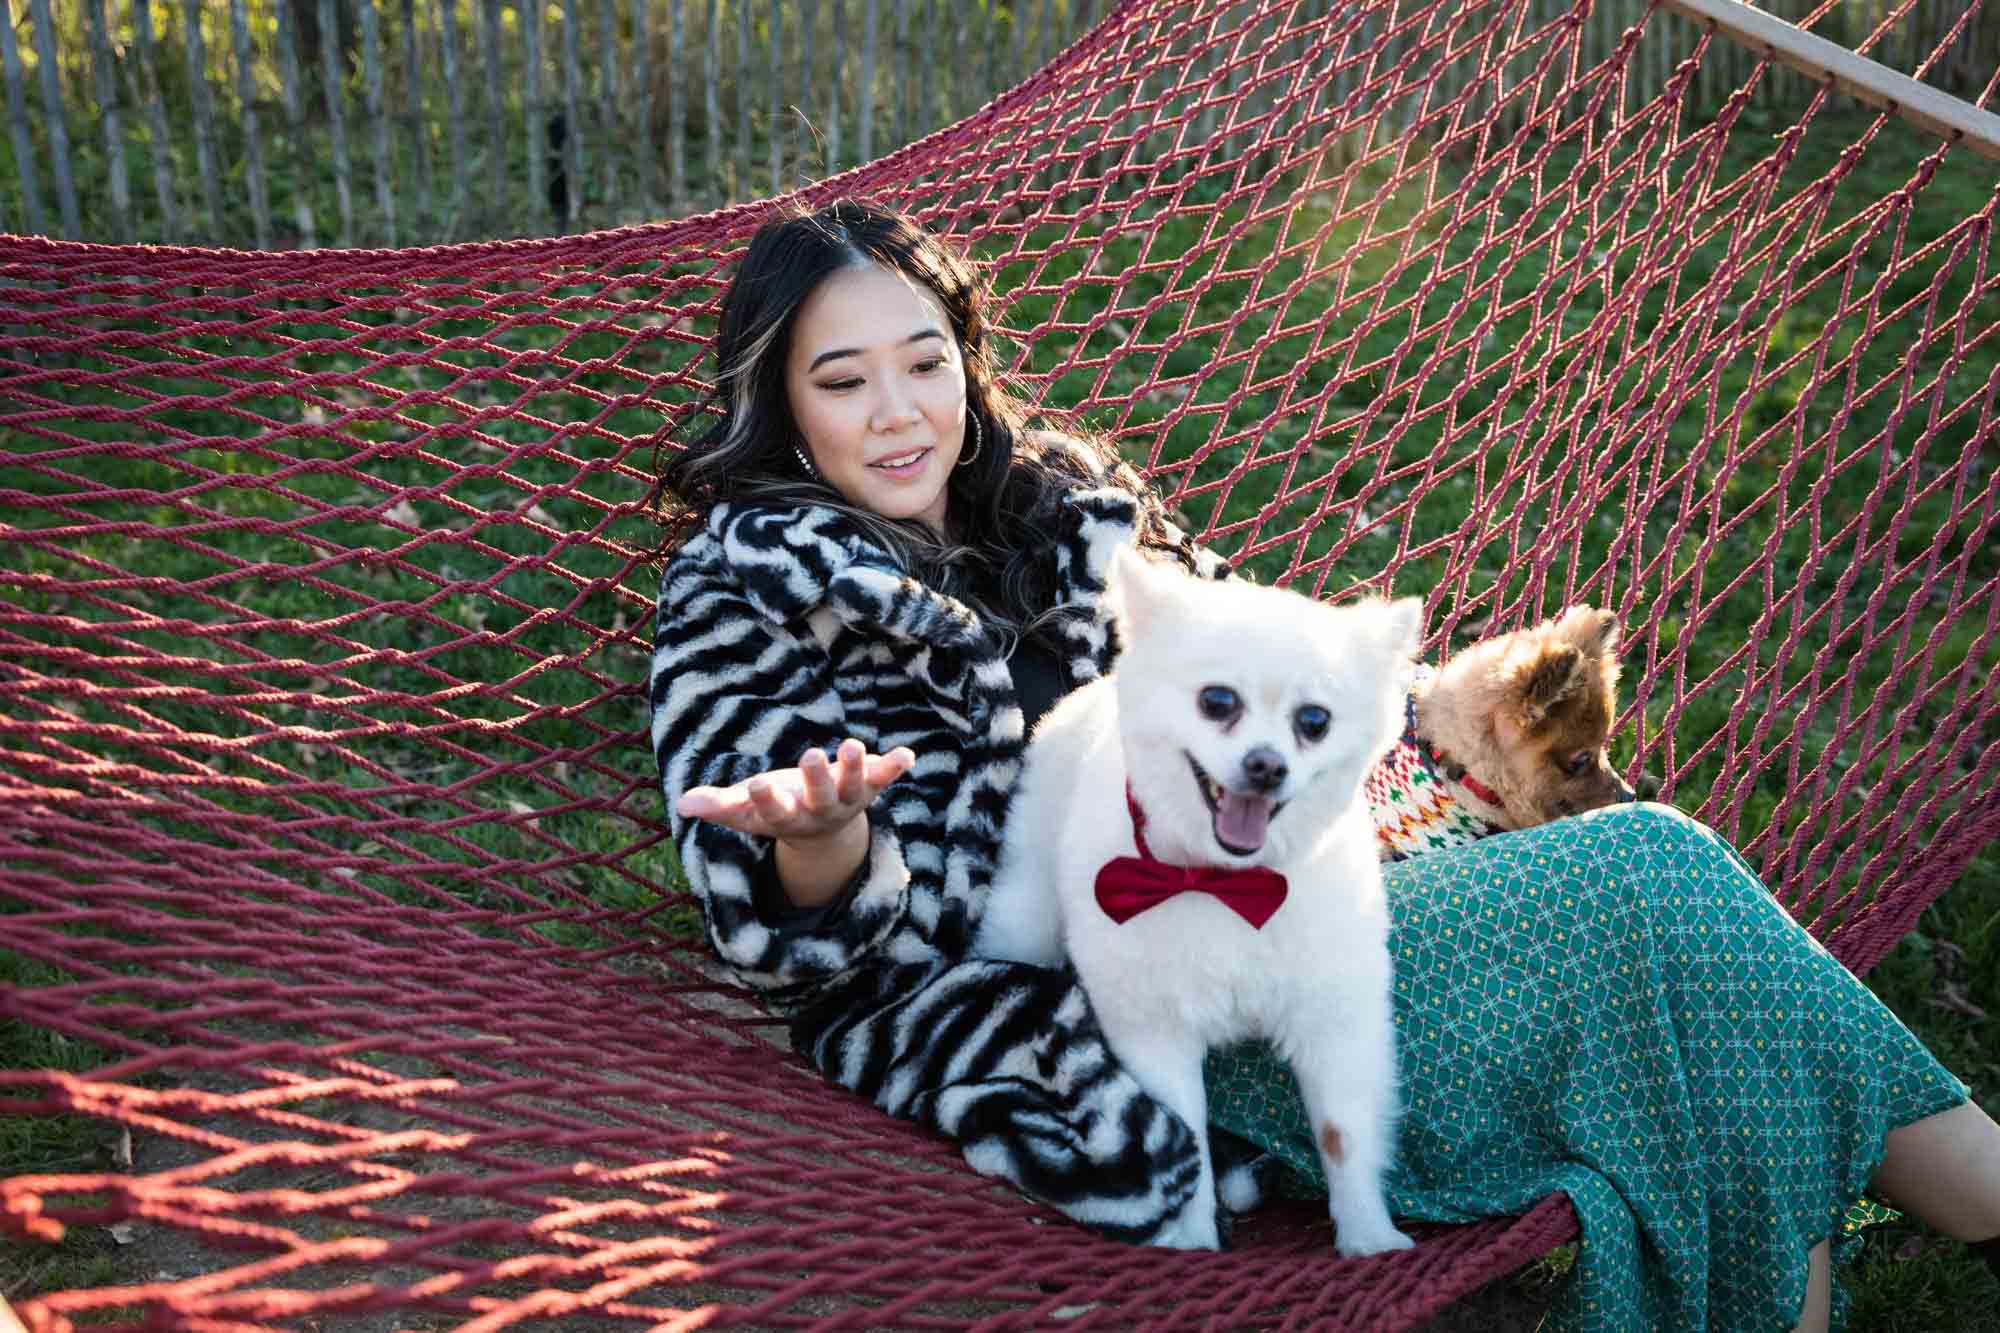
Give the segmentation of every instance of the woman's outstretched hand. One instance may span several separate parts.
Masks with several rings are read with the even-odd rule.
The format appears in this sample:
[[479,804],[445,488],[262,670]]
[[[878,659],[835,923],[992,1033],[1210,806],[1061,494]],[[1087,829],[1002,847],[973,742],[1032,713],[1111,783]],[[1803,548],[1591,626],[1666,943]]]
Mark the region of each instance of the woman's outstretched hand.
[[864,811],[880,792],[913,766],[916,755],[907,747],[897,747],[885,755],[871,755],[859,741],[849,737],[831,759],[821,748],[807,751],[796,768],[771,770],[727,787],[702,786],[687,790],[675,804],[681,816],[713,821],[749,835],[776,839],[776,873],[786,895],[795,907],[815,907],[831,901],[858,872],[868,853],[869,828]]
[[727,787],[702,786],[688,789],[675,804],[678,815],[717,822],[745,834],[808,846],[835,837],[854,822],[881,791],[911,768],[916,756],[908,747],[897,747],[885,755],[870,754],[857,739],[844,740],[832,758],[820,748],[807,751],[797,767],[771,770]]

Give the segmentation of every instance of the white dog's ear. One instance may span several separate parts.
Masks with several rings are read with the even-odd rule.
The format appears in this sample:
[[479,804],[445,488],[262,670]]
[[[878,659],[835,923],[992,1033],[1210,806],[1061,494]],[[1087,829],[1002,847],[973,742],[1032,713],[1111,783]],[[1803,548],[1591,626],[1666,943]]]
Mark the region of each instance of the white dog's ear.
[[1105,602],[1127,642],[1144,635],[1163,610],[1175,602],[1178,593],[1173,572],[1160,567],[1130,546],[1121,546],[1113,554],[1108,571]]
[[1391,651],[1404,658],[1415,659],[1421,645],[1424,606],[1422,598],[1411,596],[1387,603],[1385,622],[1389,631]]

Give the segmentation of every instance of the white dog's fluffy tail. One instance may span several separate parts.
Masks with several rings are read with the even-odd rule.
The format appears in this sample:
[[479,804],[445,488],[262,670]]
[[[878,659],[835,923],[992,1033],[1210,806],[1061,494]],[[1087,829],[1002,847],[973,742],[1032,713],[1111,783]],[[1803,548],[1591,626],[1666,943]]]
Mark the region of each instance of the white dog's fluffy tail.
[[1277,1193],[1282,1164],[1276,1156],[1251,1143],[1225,1131],[1211,1127],[1211,1153],[1219,1201],[1230,1213],[1241,1214],[1252,1212]]

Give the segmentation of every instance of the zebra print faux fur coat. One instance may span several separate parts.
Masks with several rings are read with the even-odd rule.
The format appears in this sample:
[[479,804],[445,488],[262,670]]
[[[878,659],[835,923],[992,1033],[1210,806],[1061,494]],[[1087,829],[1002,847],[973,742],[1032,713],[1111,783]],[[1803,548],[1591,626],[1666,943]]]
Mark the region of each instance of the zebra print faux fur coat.
[[[1192,1197],[1199,1159],[1188,1126],[1144,1093],[1111,1055],[1074,974],[968,957],[1023,754],[1023,718],[998,641],[971,609],[908,578],[851,521],[824,507],[728,503],[716,507],[663,571],[650,688],[653,746],[680,860],[703,907],[711,946],[741,980],[792,1020],[793,1043],[824,1075],[892,1112],[959,1140],[968,1163],[1110,1236],[1146,1241]],[[717,824],[672,815],[677,796],[692,786],[733,784],[852,735],[876,752],[907,744],[919,759],[872,807],[873,843],[861,885],[845,910],[808,931],[771,929],[753,905],[753,874],[768,844]],[[1100,598],[1112,549],[1134,541],[1140,506],[1129,489],[1084,484],[1065,495],[1051,548],[1061,603],[1077,611],[1059,623],[1066,689],[1104,673],[1116,650]],[[1221,1182],[1234,1207],[1246,1207],[1269,1176],[1265,1163],[1241,1164]],[[1183,560],[1210,577],[1228,572],[1220,561],[1180,538]]]

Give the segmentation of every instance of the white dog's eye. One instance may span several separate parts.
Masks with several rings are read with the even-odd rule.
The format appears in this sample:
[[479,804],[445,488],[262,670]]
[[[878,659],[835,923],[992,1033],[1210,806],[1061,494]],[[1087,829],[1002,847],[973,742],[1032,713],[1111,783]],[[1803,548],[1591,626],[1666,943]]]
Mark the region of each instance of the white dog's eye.
[[1225,722],[1237,716],[1241,710],[1241,701],[1236,692],[1228,687],[1219,685],[1211,685],[1200,690],[1197,695],[1197,707],[1203,717],[1212,721]]
[[1324,738],[1330,726],[1331,718],[1330,712],[1322,706],[1309,704],[1300,707],[1294,714],[1294,724],[1298,735],[1306,741],[1316,742]]

